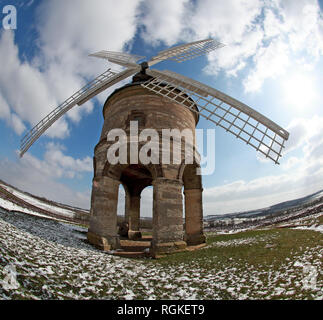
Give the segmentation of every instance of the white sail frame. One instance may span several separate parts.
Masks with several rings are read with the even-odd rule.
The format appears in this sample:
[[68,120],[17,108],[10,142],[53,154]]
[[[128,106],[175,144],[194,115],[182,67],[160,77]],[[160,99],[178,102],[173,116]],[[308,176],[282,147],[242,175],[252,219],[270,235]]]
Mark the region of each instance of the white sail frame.
[[76,105],[81,105],[83,104],[93,97],[109,87],[128,77],[132,75],[139,70],[138,66],[136,69],[127,69],[120,72],[116,72],[109,69],[97,77],[71,96],[51,112],[34,126],[21,140],[20,153],[21,158],[24,154],[39,137],[56,121],[68,111]]
[[177,62],[181,62],[186,61],[205,54],[224,46],[225,45],[212,39],[207,39],[203,40],[197,41],[177,46],[161,51],[147,63],[151,66],[161,61],[166,60],[172,60]]
[[104,50],[88,55],[95,57],[108,60],[109,61],[125,67],[131,68],[138,67],[137,62],[145,58],[144,56],[135,55],[127,53],[110,51],[105,51]]
[[180,104],[226,130],[245,142],[270,159],[279,164],[278,160],[284,147],[284,142],[289,138],[289,133],[278,125],[255,110],[235,99],[217,90],[199,82],[170,71],[147,70],[147,73],[154,78],[142,84],[143,87]]
[[109,69],[100,75],[66,100],[45,117],[22,138],[20,153],[21,157],[40,136],[57,120],[76,105],[81,105],[104,90],[139,71],[146,73],[154,78],[140,84],[145,88],[180,104],[228,131],[251,146],[277,164],[284,147],[284,142],[289,138],[289,133],[278,125],[255,110],[235,99],[213,88],[194,80],[170,71],[163,71],[151,70],[146,68],[164,60],[173,60],[179,62],[188,60],[222,47],[224,45],[212,39],[207,39],[173,47],[160,52],[147,63],[137,64],[144,57],[132,54],[108,51],[101,51],[90,55],[127,67],[124,71],[118,72]]

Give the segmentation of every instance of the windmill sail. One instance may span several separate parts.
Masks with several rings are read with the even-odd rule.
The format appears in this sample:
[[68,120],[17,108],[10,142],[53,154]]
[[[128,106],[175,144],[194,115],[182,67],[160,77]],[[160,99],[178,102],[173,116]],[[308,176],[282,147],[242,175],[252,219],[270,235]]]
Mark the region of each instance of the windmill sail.
[[75,105],[81,105],[93,97],[114,84],[138,72],[152,76],[152,79],[141,83],[143,87],[184,106],[195,112],[239,138],[278,164],[285,141],[289,138],[289,133],[278,125],[255,110],[235,99],[215,89],[194,80],[170,71],[160,71],[147,69],[151,66],[165,60],[173,60],[179,62],[186,61],[221,47],[224,45],[212,39],[207,39],[173,47],[160,52],[148,62],[136,63],[145,57],[130,54],[108,51],[101,51],[90,55],[127,67],[124,71],[116,72],[109,69],[75,93],[50,113],[25,135],[21,142],[20,157],[24,154],[37,139],[57,120]]
[[192,59],[198,56],[202,55],[219,48],[223,47],[224,45],[212,39],[205,39],[207,40],[202,40],[170,48],[171,49],[164,50],[160,52],[147,63],[151,66],[161,61],[166,60],[172,60],[177,62],[181,62]]
[[286,140],[288,139],[289,133],[278,125],[255,110],[235,99],[217,90],[199,82],[170,71],[147,70],[147,74],[151,75],[154,78],[142,84],[142,86],[160,95],[178,103],[191,110],[198,113],[208,120],[223,128],[248,144],[272,160],[277,164]]
[[131,69],[127,69],[121,72],[115,72],[109,69],[97,77],[66,100],[45,117],[24,136],[21,141],[20,154],[21,158],[24,154],[30,147],[49,127],[69,110],[76,105],[82,105],[90,99],[104,90],[122,80],[130,76],[139,70],[139,67]]
[[131,54],[118,52],[108,51],[102,51],[88,55],[95,57],[105,59],[113,63],[114,63],[127,67],[131,68],[132,67],[137,67],[137,61],[141,60],[145,58],[144,56],[135,55]]

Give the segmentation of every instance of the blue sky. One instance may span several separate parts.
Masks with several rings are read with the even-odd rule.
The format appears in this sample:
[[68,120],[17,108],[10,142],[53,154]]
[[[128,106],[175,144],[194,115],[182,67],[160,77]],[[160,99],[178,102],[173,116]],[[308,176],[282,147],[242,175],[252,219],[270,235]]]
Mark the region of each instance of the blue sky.
[[[17,30],[5,30],[0,23],[0,57],[2,64],[0,75],[0,178],[24,190],[58,201],[88,208],[90,204],[90,197],[93,172],[92,165],[93,149],[98,141],[103,122],[102,106],[106,98],[116,87],[109,89],[81,107],[75,107],[34,144],[23,158],[19,159],[17,152],[23,134],[60,103],[108,67],[116,67],[87,55],[102,50],[125,51],[150,57],[170,46],[211,37],[227,45],[206,56],[182,63],[164,62],[156,65],[156,69],[169,69],[205,83],[234,97],[262,113],[289,131],[290,137],[279,166],[264,159],[252,149],[220,128],[216,128],[215,163],[216,167],[213,175],[203,177],[204,193],[204,214],[217,214],[263,207],[311,193],[323,188],[323,92],[323,24],[322,1],[310,0],[252,0],[248,1],[230,0],[226,1],[206,0],[165,0],[73,1],[14,1],[0,0],[0,9],[9,4],[15,5],[17,12]],[[151,215],[151,187],[142,194],[142,215]],[[197,128],[212,128],[212,123],[201,120]]]

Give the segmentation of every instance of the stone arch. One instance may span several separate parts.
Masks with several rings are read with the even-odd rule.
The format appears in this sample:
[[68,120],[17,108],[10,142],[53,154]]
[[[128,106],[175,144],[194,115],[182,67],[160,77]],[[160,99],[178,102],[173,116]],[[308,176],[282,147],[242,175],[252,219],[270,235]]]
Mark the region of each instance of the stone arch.
[[182,181],[185,189],[201,189],[202,187],[202,176],[199,174],[200,170],[200,166],[199,164],[195,162],[192,164],[186,164],[184,160],[179,168],[178,175],[178,179]]
[[146,187],[152,185],[153,178],[160,172],[158,166],[154,165],[130,164],[119,164],[113,165],[107,162],[103,171],[103,176],[105,176],[118,181],[124,186],[125,194],[125,223],[128,227],[128,235],[129,239],[136,239],[141,238],[140,225],[140,203],[142,190]]
[[[128,188],[125,184],[121,183],[119,185],[118,204],[117,209],[118,207],[117,215],[118,213],[120,214],[121,212],[121,215],[117,217],[118,234],[123,237],[127,237],[129,228],[128,221],[127,210],[126,212],[127,204],[127,199],[129,199],[128,194],[129,193]],[[122,207],[122,211],[120,211],[120,207]],[[123,198],[121,195],[123,192]]]
[[[110,163],[107,161],[102,171],[102,176],[108,176],[112,178],[120,180],[121,175],[124,170],[128,167],[132,165],[133,164],[121,164],[119,163],[114,165]],[[147,169],[150,173],[153,180],[160,177],[164,177],[163,170],[162,166],[159,164],[153,164],[151,163],[147,165],[141,164],[139,162],[138,166]]]

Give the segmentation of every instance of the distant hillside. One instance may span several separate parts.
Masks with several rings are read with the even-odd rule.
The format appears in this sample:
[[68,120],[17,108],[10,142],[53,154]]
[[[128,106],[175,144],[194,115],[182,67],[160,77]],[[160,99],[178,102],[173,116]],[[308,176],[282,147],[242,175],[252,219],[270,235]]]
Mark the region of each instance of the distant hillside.
[[[19,190],[18,188],[12,186],[1,180],[0,181],[0,208],[33,214],[39,214],[59,219],[70,221],[87,225],[90,217],[90,212],[87,210],[63,204]],[[310,204],[323,201],[323,189],[317,192],[300,198],[279,203],[266,208],[220,215],[209,215],[203,218],[205,222],[233,219],[238,219],[249,220],[260,218],[271,217],[281,215],[293,209],[299,209]],[[152,217],[141,217],[141,224],[143,228],[152,228]],[[121,223],[124,219],[124,215],[118,215],[118,223]]]
[[20,190],[0,180],[0,207],[6,210],[11,211],[16,211],[36,215],[40,215],[45,217],[49,217],[83,224],[87,224],[89,220],[89,211],[75,207],[70,206],[55,202],[44,198],[38,197],[26,192]]
[[[33,195],[27,192],[22,191],[15,187],[1,180],[0,181],[0,207],[8,211],[15,211],[35,215],[68,221],[84,225],[88,225],[90,217],[90,213],[89,210],[63,204],[41,197]],[[142,228],[148,229],[152,228],[152,218],[148,217],[141,217],[140,222]],[[125,220],[123,215],[118,215],[118,224]]]
[[322,198],[323,200],[323,189],[315,193],[296,199],[283,202],[264,208],[260,209],[234,213],[218,215],[209,215],[203,218],[206,221],[219,220],[229,218],[253,218],[265,216],[270,215],[274,215],[282,212],[286,210],[290,210],[294,208],[298,208],[311,203]]

